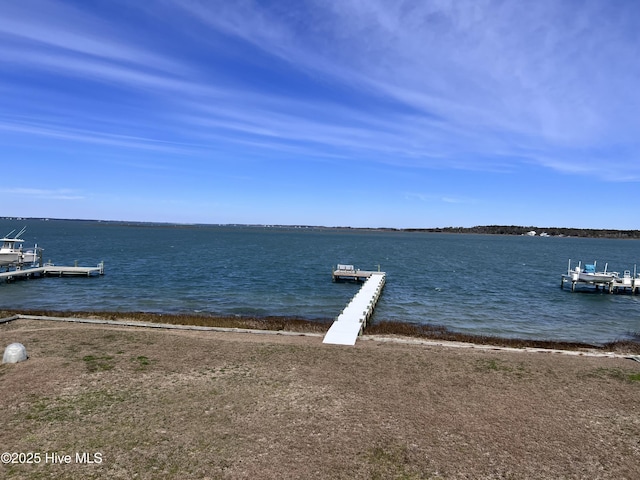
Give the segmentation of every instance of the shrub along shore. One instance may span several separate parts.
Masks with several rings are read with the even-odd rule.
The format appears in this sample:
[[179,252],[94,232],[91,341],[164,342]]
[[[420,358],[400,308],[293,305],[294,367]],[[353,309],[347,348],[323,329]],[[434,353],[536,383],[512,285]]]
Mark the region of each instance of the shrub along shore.
[[[324,334],[332,324],[332,319],[308,319],[284,316],[235,316],[173,313],[133,312],[100,312],[33,310],[17,310],[13,311],[0,311],[0,319],[20,314],[40,316],[82,318],[116,321],[120,320],[177,325],[281,331]],[[389,335],[440,341],[462,342],[500,347],[523,348],[536,348],[560,350],[581,350],[585,349],[606,352],[640,354],[640,332],[629,332],[629,338],[601,344],[513,338],[485,335],[477,335],[452,331],[444,326],[425,324],[415,324],[392,321],[379,321],[366,326],[364,334],[380,336]]]

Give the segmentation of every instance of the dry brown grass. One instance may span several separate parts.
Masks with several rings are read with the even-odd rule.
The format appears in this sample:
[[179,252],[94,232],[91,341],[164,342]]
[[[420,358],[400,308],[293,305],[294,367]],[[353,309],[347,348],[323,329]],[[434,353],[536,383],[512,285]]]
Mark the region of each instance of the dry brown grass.
[[19,452],[102,453],[102,464],[40,465],[0,465],[0,478],[144,478],[212,478],[230,479],[279,478],[396,479],[441,478],[640,478],[640,364],[625,359],[597,358],[538,353],[471,350],[359,341],[354,348],[323,345],[320,338],[208,332],[173,331],[26,320],[0,325],[1,345],[17,341],[25,345],[31,358],[23,363],[0,366],[0,416],[2,450]]

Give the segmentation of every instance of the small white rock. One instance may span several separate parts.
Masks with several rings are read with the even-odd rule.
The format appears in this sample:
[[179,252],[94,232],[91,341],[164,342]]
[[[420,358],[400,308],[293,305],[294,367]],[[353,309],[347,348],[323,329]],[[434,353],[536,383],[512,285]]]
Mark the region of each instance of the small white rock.
[[6,347],[3,357],[3,363],[17,363],[28,359],[26,349],[21,343],[12,343]]

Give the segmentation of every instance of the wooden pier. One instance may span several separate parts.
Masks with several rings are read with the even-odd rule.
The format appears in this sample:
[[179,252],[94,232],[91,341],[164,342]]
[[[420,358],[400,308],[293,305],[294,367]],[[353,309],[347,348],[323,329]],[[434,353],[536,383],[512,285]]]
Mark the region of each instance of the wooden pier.
[[[355,270],[352,266],[339,265],[337,270],[332,273],[334,281],[349,279],[354,280],[367,279],[358,292],[347,305],[336,319],[324,337],[323,344],[355,345],[356,339],[361,333],[372,314],[385,284],[386,272],[379,272]],[[339,268],[341,267],[352,267],[350,268]]]
[[104,262],[100,262],[96,267],[82,267],[77,265],[71,266],[59,266],[51,263],[47,263],[41,266],[21,267],[4,272],[0,272],[0,280],[4,280],[8,282],[19,279],[37,278],[47,276],[55,276],[59,277],[66,276],[95,276],[104,274]]

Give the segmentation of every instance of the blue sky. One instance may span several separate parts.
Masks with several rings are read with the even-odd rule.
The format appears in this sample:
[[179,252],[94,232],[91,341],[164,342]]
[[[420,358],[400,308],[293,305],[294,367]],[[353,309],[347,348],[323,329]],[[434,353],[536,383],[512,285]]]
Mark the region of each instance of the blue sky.
[[632,0],[448,1],[355,0],[237,1],[168,0],[136,2],[112,0],[67,2],[22,0],[0,2],[0,141],[4,173],[0,174],[0,215],[200,223],[294,224],[367,227],[434,227],[502,224],[637,229],[640,179],[640,2]]

